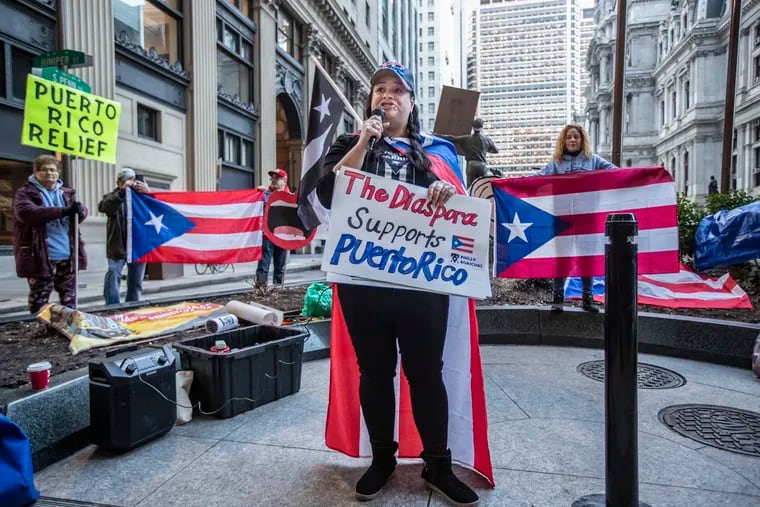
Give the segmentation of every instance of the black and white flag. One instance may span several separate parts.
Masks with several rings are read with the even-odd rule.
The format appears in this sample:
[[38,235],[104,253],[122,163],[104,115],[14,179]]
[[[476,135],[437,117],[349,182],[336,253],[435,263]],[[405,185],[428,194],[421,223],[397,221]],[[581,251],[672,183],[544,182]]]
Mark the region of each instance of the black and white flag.
[[339,94],[317,67],[315,72],[308,126],[306,145],[302,159],[302,174],[298,192],[298,215],[306,231],[311,231],[321,223],[327,222],[330,212],[322,206],[316,194],[316,188],[320,179],[324,174],[324,160],[334,138],[343,115],[344,107]]

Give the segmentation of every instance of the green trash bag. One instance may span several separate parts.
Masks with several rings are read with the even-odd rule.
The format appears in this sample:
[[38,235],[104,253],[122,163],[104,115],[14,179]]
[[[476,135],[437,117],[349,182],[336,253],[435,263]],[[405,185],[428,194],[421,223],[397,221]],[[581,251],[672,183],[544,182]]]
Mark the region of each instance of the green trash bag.
[[332,293],[331,286],[320,282],[317,282],[310,285],[307,289],[304,299],[304,306],[302,310],[301,315],[308,317],[329,317],[331,313],[332,299]]

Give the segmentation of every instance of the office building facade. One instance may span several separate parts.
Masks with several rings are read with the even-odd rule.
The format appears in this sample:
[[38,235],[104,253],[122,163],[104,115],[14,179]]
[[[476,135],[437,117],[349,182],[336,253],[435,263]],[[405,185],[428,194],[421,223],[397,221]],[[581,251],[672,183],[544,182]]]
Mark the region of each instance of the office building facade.
[[558,132],[566,124],[575,120],[580,114],[583,94],[582,61],[586,51],[582,41],[583,13],[577,0],[481,0],[473,18],[467,23],[472,46],[467,63],[469,87],[480,90],[480,116],[485,120],[485,131],[495,142],[500,154],[488,157],[489,166],[508,172],[523,172],[545,165],[550,159]]

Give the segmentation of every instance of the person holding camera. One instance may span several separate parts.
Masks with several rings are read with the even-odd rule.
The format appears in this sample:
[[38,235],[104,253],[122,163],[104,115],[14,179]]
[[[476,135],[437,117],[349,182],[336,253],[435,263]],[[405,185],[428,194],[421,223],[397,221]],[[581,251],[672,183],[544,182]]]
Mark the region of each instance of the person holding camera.
[[15,222],[14,229],[14,249],[17,277],[27,278],[29,288],[28,305],[31,313],[37,313],[47,304],[53,288],[57,291],[61,304],[68,307],[75,307],[77,270],[72,259],[75,248],[74,240],[79,240],[78,269],[87,269],[87,259],[81,235],[75,239],[75,228],[71,221],[75,216],[80,224],[88,216],[88,211],[76,198],[75,190],[64,185],[60,177],[60,162],[53,155],[39,155],[33,161],[33,173],[15,194],[13,205]]
[[104,281],[104,298],[107,305],[120,304],[120,290],[121,274],[127,265],[127,285],[126,302],[139,301],[146,267],[146,263],[129,262],[127,256],[127,225],[126,192],[127,188],[140,193],[147,193],[151,191],[148,184],[144,182],[141,175],[137,175],[133,169],[123,168],[117,174],[117,188],[102,198],[98,206],[98,210],[107,215],[106,238],[106,252],[108,267]]

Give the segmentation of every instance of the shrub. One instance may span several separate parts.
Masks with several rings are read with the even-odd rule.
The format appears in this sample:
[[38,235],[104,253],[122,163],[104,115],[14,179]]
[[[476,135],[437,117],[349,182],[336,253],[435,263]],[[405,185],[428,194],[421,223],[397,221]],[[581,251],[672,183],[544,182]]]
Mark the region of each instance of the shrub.
[[704,210],[682,193],[678,193],[677,198],[678,229],[679,235],[679,252],[681,259],[685,261],[687,257],[693,257],[694,253],[694,238],[697,227],[704,216]]
[[741,190],[732,190],[725,194],[719,193],[706,196],[706,200],[704,208],[704,216],[708,216],[722,210],[729,210],[748,204],[757,200],[753,195]]

